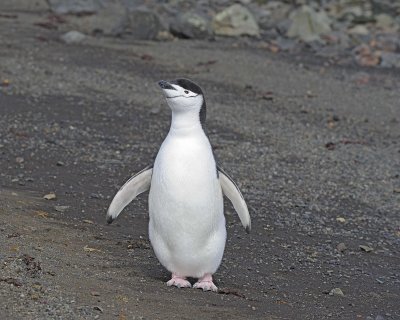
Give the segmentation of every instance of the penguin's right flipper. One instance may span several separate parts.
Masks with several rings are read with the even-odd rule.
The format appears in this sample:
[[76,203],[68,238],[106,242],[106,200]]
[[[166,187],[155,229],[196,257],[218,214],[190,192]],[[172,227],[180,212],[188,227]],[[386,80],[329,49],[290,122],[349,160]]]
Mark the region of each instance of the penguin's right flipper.
[[217,166],[218,173],[219,179],[223,193],[230,200],[240,219],[244,228],[248,234],[251,229],[251,221],[248,209],[245,201],[238,187],[228,174],[219,166]]
[[153,166],[148,166],[130,178],[120,189],[114,197],[111,203],[107,212],[107,223],[112,223],[118,216],[123,209],[133,200],[140,194],[150,189],[150,187],[153,169]]

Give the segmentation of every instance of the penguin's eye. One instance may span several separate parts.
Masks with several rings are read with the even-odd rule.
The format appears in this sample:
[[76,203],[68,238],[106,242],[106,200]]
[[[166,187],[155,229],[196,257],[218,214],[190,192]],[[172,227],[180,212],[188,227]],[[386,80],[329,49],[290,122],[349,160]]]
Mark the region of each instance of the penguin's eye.
[[189,91],[188,90],[184,90],[184,92],[185,94],[189,94]]

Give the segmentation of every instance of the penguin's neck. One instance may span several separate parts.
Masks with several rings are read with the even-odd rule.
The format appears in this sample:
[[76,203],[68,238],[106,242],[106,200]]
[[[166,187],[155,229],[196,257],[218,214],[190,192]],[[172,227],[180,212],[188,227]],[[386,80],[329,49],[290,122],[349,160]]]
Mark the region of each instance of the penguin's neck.
[[180,132],[195,131],[201,130],[202,132],[202,127],[200,122],[199,113],[194,110],[190,110],[192,111],[181,112],[183,111],[175,112],[177,111],[172,112],[172,117],[170,131]]

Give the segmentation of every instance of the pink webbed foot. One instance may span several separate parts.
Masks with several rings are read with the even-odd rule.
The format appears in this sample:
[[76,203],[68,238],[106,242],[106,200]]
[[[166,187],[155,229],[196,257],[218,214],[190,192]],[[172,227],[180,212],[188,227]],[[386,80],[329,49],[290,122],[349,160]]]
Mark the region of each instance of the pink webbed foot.
[[172,274],[172,278],[167,282],[167,286],[175,286],[179,288],[190,288],[191,286],[190,282],[185,279],[187,278],[178,276],[176,274]]
[[206,274],[195,283],[193,287],[198,289],[202,289],[204,291],[210,291],[217,292],[218,290],[218,289],[213,282],[211,274]]

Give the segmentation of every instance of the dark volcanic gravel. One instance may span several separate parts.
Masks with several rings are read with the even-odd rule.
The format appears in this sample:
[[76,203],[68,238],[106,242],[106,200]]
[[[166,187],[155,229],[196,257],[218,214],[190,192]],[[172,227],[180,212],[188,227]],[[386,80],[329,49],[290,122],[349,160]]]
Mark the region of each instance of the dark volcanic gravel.
[[[43,14],[39,12],[12,11],[14,17],[0,15],[0,319],[364,319],[400,319],[400,107],[400,75],[389,70],[333,67],[300,54],[295,56],[276,55],[254,47],[249,40],[146,42],[133,42],[128,39],[87,37],[81,45],[66,45],[59,41],[59,31],[42,28],[34,24]],[[179,77],[191,77],[204,88],[208,105],[208,131],[218,159],[238,183],[248,203],[253,223],[252,234],[246,234],[230,204],[226,203],[228,242],[223,262],[215,276],[221,294],[166,287],[167,273],[155,258],[147,238],[147,197],[141,195],[114,224],[106,227],[105,212],[116,190],[135,172],[146,166],[155,154],[168,129],[170,113],[155,81]],[[42,196],[55,192],[56,200],[45,200]]]

